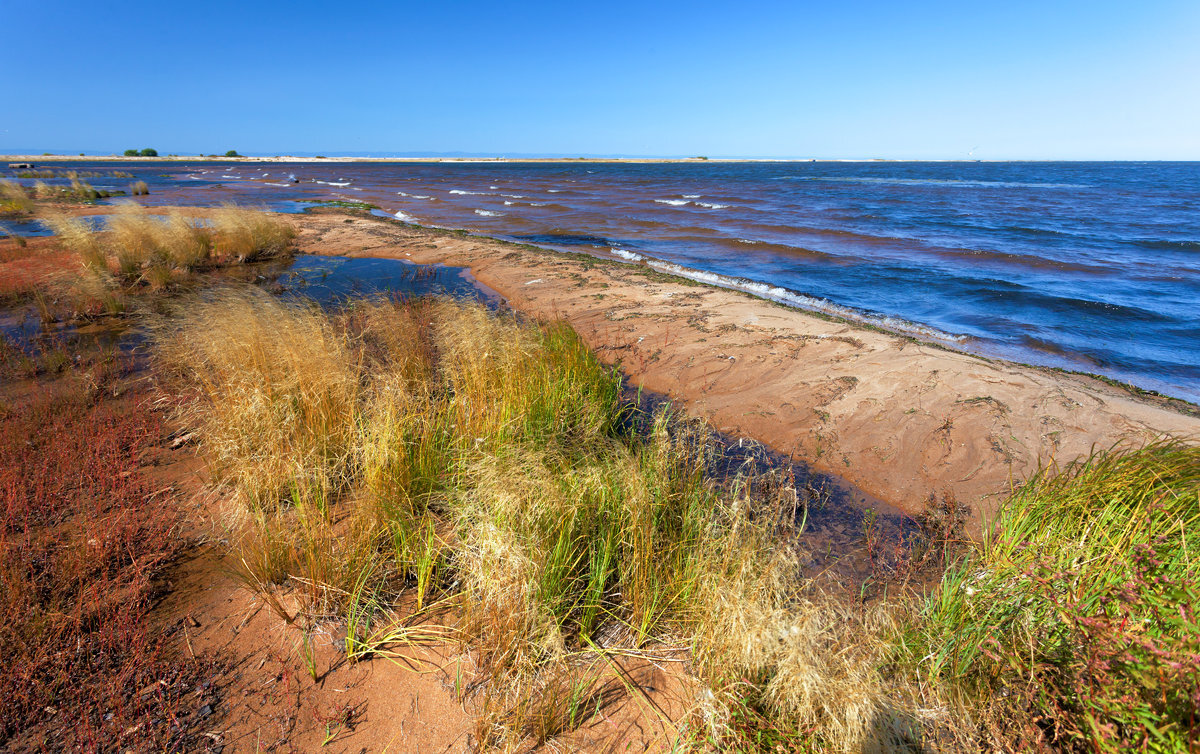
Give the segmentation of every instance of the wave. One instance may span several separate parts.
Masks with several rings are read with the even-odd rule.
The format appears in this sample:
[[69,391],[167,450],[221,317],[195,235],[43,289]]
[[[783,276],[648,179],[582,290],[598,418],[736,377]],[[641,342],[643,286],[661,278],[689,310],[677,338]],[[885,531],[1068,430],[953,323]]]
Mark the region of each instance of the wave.
[[969,336],[948,333],[927,325],[913,322],[891,315],[884,315],[834,303],[827,299],[813,296],[789,289],[743,278],[705,271],[647,257],[633,261],[644,261],[651,267],[660,271],[724,288],[742,291],[760,297],[811,311],[815,311],[882,328],[900,334],[920,337],[950,343],[963,343]]
[[458,195],[489,195],[489,192],[481,192],[462,190],[456,189],[452,189],[447,193]]
[[700,194],[688,194],[684,195],[680,195],[684,198],[689,199],[697,199],[702,197],[702,195]]
[[700,202],[696,202],[697,205],[712,209],[724,209],[729,207],[731,205],[726,205],[714,203]]
[[686,200],[670,199],[654,199],[653,202],[660,203],[678,207],[688,205],[690,202]]
[[315,183],[332,186],[339,187],[343,187],[350,186],[350,181],[342,182],[330,182],[313,179]]
[[630,261],[641,261],[647,259],[643,255],[623,249],[611,246],[609,250],[612,254]]
[[496,212],[483,209],[475,209],[474,213],[481,216],[490,217],[497,217],[504,216],[504,213]]
[[403,222],[414,224],[419,224],[418,220],[412,216],[402,211],[397,211],[393,214],[395,218]]

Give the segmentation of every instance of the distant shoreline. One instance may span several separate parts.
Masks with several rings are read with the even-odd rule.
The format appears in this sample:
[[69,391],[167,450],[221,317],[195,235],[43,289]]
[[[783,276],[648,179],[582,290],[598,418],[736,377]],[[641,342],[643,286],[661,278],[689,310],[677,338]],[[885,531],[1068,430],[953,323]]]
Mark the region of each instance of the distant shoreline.
[[886,163],[909,164],[997,163],[1147,163],[1197,162],[1195,160],[1169,160],[1155,159],[1139,160],[1005,159],[912,159],[886,158],[781,158],[669,157],[390,157],[344,156],[324,157],[287,155],[230,157],[198,155],[171,155],[151,157],[114,155],[0,154],[0,163],[13,162],[66,162],[77,161],[100,162],[159,162],[166,163],[189,162],[270,163],[472,163],[504,164],[513,163],[591,164],[600,163],[625,164],[699,164],[774,163],[869,164]]

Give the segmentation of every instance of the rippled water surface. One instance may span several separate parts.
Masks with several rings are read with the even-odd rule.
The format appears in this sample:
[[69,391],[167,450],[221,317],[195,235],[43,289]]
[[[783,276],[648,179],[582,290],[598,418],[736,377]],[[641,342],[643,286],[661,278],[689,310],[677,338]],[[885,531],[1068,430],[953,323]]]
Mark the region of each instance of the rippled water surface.
[[297,200],[325,197],[373,203],[400,218],[565,249],[586,250],[633,260],[646,256],[664,269],[741,288],[803,307],[846,315],[989,355],[1095,372],[1194,401],[1200,400],[1200,163],[690,163],[686,164],[516,163],[319,163],[165,164],[122,168],[151,183],[150,203],[241,201],[294,212],[306,205]]

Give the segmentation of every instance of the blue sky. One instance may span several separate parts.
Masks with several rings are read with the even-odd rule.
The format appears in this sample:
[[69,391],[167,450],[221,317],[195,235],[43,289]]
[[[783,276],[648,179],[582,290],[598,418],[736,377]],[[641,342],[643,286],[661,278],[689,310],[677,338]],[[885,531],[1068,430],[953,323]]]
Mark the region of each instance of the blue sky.
[[463,152],[497,154],[597,154],[929,159],[1200,159],[1200,2],[1182,1],[835,2],[452,2],[144,2],[56,0],[2,0],[0,62],[8,86],[0,102],[0,150],[107,152],[148,145],[166,152],[320,153]]

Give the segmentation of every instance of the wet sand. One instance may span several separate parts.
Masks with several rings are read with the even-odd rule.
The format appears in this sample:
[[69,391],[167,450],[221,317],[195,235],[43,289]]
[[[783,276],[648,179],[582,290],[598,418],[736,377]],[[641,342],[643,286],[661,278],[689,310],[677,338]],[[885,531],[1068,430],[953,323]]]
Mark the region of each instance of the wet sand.
[[374,217],[323,211],[296,218],[302,253],[392,258],[469,267],[478,280],[503,295],[514,308],[535,316],[566,318],[605,362],[618,363],[636,386],[667,395],[726,433],[754,438],[781,452],[796,456],[818,471],[842,477],[866,492],[912,515],[921,512],[931,496],[950,495],[973,508],[975,525],[993,515],[1013,484],[1029,477],[1044,463],[1064,463],[1119,443],[1138,444],[1166,434],[1200,441],[1200,420],[1190,404],[1136,395],[1093,378],[968,355],[774,304],[748,295],[665,276],[641,266],[558,253],[476,237],[404,225]]

